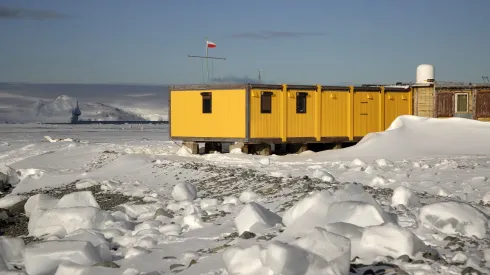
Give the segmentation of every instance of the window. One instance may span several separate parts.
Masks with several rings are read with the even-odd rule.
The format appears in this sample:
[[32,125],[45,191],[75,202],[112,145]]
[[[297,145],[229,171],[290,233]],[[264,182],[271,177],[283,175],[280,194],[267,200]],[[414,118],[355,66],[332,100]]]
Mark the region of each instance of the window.
[[466,93],[457,93],[456,95],[455,93],[456,113],[464,113],[468,112],[469,107],[468,106],[468,94]]
[[306,113],[307,102],[306,101],[308,93],[304,92],[298,92],[296,98],[296,113]]
[[262,92],[261,99],[261,113],[271,113],[272,111],[272,92]]
[[203,92],[202,94],[201,92],[202,100],[202,112],[205,113],[212,113],[212,96],[211,92]]

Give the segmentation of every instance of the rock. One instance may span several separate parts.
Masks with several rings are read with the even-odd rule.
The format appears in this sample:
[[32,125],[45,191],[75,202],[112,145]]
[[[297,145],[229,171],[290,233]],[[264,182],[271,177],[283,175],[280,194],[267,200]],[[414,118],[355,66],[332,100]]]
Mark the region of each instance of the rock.
[[480,275],[484,274],[480,271],[470,266],[469,266],[465,268],[464,268],[461,273],[463,275]]
[[170,218],[174,218],[174,216],[169,212],[162,208],[158,208],[155,213],[154,215],[154,219],[155,219],[159,216],[164,216]]
[[0,208],[0,221],[6,220],[10,217],[12,217],[12,214],[6,209]]
[[399,256],[397,259],[403,262],[409,263],[413,261],[412,260],[408,255],[404,254],[404,255]]
[[255,233],[247,231],[244,231],[239,237],[243,239],[250,239],[255,237],[256,235]]
[[457,265],[466,263],[466,262],[468,259],[467,255],[462,252],[457,252],[456,255],[455,253],[451,259],[451,263],[453,264],[457,264]]
[[424,258],[434,261],[438,261],[440,258],[439,254],[435,251],[430,251],[432,252],[424,252],[423,255]]
[[93,265],[94,266],[98,266],[110,268],[119,268],[121,267],[117,264],[113,262],[99,262]]

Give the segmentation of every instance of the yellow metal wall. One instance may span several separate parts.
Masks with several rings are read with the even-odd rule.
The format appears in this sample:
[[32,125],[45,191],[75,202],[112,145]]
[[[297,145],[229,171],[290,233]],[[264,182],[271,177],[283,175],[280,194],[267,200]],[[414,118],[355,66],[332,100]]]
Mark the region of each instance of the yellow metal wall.
[[412,100],[411,93],[409,92],[397,92],[387,91],[384,95],[385,106],[384,123],[384,128],[383,130],[387,129],[396,118],[401,115],[407,115],[411,114],[411,105],[410,101]]
[[[288,138],[307,137],[315,137],[315,90],[291,90],[293,89],[287,91],[287,115],[286,113],[287,129],[286,134]],[[296,92],[304,92],[308,93],[306,101],[307,106],[306,109],[306,113],[296,114]]]
[[[234,90],[204,90],[182,91],[171,91],[171,107],[170,111],[171,127],[171,133],[172,137],[201,137],[224,138],[245,138],[246,96],[246,89],[236,89]],[[212,114],[202,113],[202,99],[201,92],[212,92]]]
[[[281,108],[281,90],[259,89],[251,89],[250,96],[250,138],[281,138],[280,127],[280,121],[282,109]],[[272,110],[270,114],[265,114],[261,113],[261,92],[265,91],[272,92]]]
[[349,98],[350,94],[349,91],[323,91],[321,94],[321,137],[348,137],[349,135],[350,116],[349,115]]
[[357,137],[365,136],[367,134],[371,132],[377,132],[385,129],[380,129],[380,91],[354,91],[354,136]]

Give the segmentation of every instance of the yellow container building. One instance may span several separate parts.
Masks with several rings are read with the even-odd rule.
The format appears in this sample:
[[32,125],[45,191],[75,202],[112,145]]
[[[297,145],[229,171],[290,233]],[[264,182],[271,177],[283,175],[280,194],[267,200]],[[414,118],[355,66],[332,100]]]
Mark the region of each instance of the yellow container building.
[[211,84],[209,85],[182,85],[170,87],[169,110],[170,137],[174,140],[197,142],[242,142],[246,144],[284,144],[331,143],[354,142],[359,140],[368,133],[385,130],[398,115],[412,114],[412,93],[410,88],[388,87],[357,87],[305,85],[239,84]]

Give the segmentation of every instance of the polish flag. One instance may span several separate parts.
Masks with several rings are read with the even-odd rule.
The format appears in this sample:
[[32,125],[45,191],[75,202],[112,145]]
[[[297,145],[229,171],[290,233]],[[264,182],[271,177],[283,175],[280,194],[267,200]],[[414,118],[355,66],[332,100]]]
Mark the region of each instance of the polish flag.
[[210,41],[206,41],[207,43],[207,47],[210,48],[216,48],[216,44],[215,43]]

